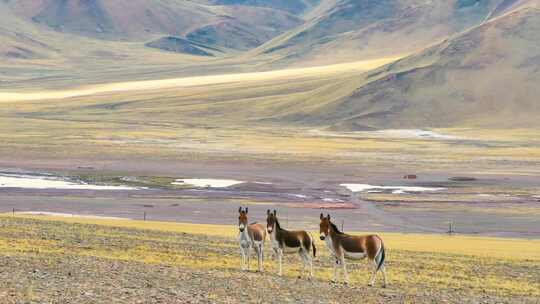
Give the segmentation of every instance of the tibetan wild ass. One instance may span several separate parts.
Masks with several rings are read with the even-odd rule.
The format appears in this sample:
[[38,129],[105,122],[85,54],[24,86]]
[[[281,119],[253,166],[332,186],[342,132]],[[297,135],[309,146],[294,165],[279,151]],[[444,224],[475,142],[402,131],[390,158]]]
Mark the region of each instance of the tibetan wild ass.
[[376,235],[352,236],[339,231],[335,224],[330,221],[330,214],[325,218],[321,212],[320,217],[320,239],[325,242],[334,260],[334,273],[332,282],[336,282],[338,264],[342,266],[346,285],[349,281],[345,261],[347,259],[359,260],[367,257],[373,264],[373,272],[368,286],[373,286],[377,272],[380,270],[384,277],[383,287],[386,287],[386,278],[384,262],[385,262],[385,249],[382,239]]
[[261,272],[262,270],[263,256],[264,244],[266,237],[266,231],[263,225],[258,223],[252,223],[248,225],[248,220],[247,218],[248,210],[247,206],[243,211],[241,206],[238,211],[239,213],[239,240],[240,250],[242,258],[241,265],[242,270],[246,270],[246,263],[249,271],[250,253],[252,247],[257,255],[258,267],[258,271]]
[[313,257],[316,257],[316,249],[313,238],[305,231],[289,231],[282,228],[281,227],[278,219],[276,210],[273,211],[267,210],[267,230],[270,236],[271,245],[274,252],[277,256],[279,265],[279,270],[278,275],[282,276],[282,263],[283,253],[298,253],[302,260],[302,268],[300,271],[300,277],[302,277],[306,264],[310,266],[310,277],[313,278],[313,261],[310,254],[312,249]]

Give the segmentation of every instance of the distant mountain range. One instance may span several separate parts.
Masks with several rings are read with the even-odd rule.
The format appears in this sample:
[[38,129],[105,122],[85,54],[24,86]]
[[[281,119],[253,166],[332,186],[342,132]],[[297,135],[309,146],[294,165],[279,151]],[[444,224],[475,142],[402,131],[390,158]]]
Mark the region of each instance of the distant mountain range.
[[[102,60],[107,67],[127,58],[159,58],[158,54],[181,55],[177,62],[200,62],[206,67],[216,63],[224,70],[231,61],[235,67],[242,65],[265,69],[311,66],[390,57],[404,57],[397,61],[373,71],[353,77],[351,90],[307,113],[290,113],[274,116],[273,120],[326,126],[341,130],[389,128],[446,127],[467,125],[496,126],[518,126],[539,125],[540,67],[540,0],[459,0],[437,1],[412,0],[81,0],[1,0],[0,8],[0,64],[9,68],[0,73],[0,77],[23,79],[78,68],[83,74],[87,66],[79,67],[79,62],[98,63]],[[159,64],[175,63],[176,57],[163,57]]]
[[[287,66],[294,64],[323,64],[386,56],[409,54],[506,12],[537,1],[517,0],[460,0],[438,1],[404,0],[196,0],[189,1],[177,0],[3,0],[2,15],[10,15],[42,29],[100,39],[116,41],[138,41],[144,44],[169,36],[180,38],[221,50],[223,54],[251,50],[248,55],[260,58],[270,58],[274,65]],[[37,56],[18,47],[4,52],[4,56],[24,58]],[[190,53],[189,49],[177,48],[181,52]]]
[[257,46],[277,35],[302,23],[301,19],[284,10],[256,6],[242,5],[219,6],[210,4],[205,1],[163,0],[84,0],[8,0],[5,5],[13,14],[24,20],[54,31],[110,40],[143,41],[159,35],[169,35],[187,37],[193,40],[231,49],[245,49]]

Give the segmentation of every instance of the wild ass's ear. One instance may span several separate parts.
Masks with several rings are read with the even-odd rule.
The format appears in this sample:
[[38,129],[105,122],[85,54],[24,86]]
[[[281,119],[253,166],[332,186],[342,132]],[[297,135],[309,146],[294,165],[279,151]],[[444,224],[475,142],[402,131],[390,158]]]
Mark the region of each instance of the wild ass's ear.
[[239,213],[243,212],[242,211],[242,207],[240,206],[238,210]]
[[330,214],[327,214],[327,219],[330,220]]
[[323,213],[320,213],[320,219],[322,220],[324,217]]
[[267,209],[267,215],[270,215],[270,209]]
[[245,212],[247,215],[248,211],[248,207],[245,208]]
[[273,213],[275,217],[277,215],[277,211],[274,209]]

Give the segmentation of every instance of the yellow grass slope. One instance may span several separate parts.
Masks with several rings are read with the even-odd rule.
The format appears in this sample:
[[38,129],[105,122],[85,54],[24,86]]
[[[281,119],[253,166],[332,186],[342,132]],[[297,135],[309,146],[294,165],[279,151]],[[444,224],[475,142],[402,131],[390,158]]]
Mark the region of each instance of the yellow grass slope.
[[[540,261],[540,240],[518,239],[487,237],[478,237],[458,235],[406,234],[400,233],[378,233],[384,240],[388,250],[399,250],[451,254],[464,255],[493,258]],[[87,224],[111,227],[140,229],[179,233],[198,234],[210,236],[227,237],[233,237],[237,235],[237,227],[230,225],[217,225],[147,221],[70,217],[31,215],[14,215],[18,218],[25,218],[68,223]],[[318,242],[320,249],[324,246],[323,242]],[[3,216],[11,216],[6,214]]]
[[35,92],[24,90],[24,92],[0,91],[0,102],[27,101],[59,99],[108,93],[133,91],[137,92],[176,88],[181,88],[236,83],[245,83],[285,79],[292,80],[306,78],[314,78],[324,76],[338,75],[344,73],[364,72],[376,68],[400,58],[401,57],[389,57],[363,61],[307,68],[285,69],[266,72],[240,73],[205,76],[200,76],[155,80],[124,82],[112,83],[54,91],[44,90]]

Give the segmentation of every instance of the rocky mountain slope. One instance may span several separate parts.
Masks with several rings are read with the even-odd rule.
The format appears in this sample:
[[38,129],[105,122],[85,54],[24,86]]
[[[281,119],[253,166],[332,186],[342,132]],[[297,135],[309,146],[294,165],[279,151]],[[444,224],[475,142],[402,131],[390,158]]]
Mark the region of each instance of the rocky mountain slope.
[[320,120],[340,121],[333,126],[339,129],[442,127],[465,126],[499,127],[524,127],[539,126],[540,105],[537,101],[540,91],[540,14],[540,10],[535,8],[526,8],[501,16],[423,51],[371,72],[363,82],[351,95],[328,107],[316,115]]
[[324,6],[303,25],[286,32],[252,52],[257,56],[269,56],[274,58],[273,63],[278,65],[332,63],[409,54],[413,53],[453,35],[483,22],[504,0],[495,0],[476,1],[468,0],[432,1],[404,0],[383,0],[379,1],[361,0],[336,0]]

